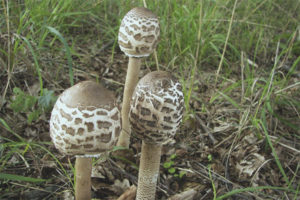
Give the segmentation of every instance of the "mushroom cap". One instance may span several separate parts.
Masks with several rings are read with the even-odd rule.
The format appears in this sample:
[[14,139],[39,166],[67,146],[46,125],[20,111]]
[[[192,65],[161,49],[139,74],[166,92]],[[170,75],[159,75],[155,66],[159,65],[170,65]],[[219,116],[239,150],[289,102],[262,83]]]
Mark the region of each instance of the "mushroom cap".
[[162,144],[168,142],[169,139],[173,138],[182,119],[184,104],[184,99],[181,85],[177,79],[167,72],[160,71],[156,71],[146,74],[138,83],[133,94],[131,101],[131,105],[129,114],[129,118],[133,132],[139,138],[150,144]]
[[136,7],[129,11],[124,17],[121,23],[118,37],[118,41],[120,48],[127,56],[132,57],[144,57],[149,56],[153,52],[156,47],[159,40],[160,32],[160,27],[158,17],[154,14],[148,9],[143,7]]
[[64,91],[57,100],[51,114],[50,123],[50,135],[55,146],[59,151],[67,155],[77,155],[90,156],[97,155],[113,147],[117,141],[121,129],[120,120],[120,113],[118,108],[116,105],[114,94],[110,91],[104,88],[103,86],[92,81],[85,81],[79,83]]

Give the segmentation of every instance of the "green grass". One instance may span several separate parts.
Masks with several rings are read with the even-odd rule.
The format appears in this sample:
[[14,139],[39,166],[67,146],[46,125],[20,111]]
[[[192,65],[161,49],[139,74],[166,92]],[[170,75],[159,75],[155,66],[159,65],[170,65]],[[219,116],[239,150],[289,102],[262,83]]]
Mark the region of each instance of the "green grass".
[[30,182],[44,182],[48,180],[34,178],[21,176],[10,174],[6,174],[0,173],[0,179],[9,180],[21,181]]
[[[157,49],[157,56],[160,69],[173,72],[182,81],[185,98],[186,122],[198,115],[207,116],[208,124],[212,124],[212,108],[225,108],[236,110],[238,114],[231,116],[221,113],[217,121],[232,124],[237,127],[237,137],[228,148],[229,152],[237,146],[238,140],[251,132],[260,140],[265,140],[266,150],[262,154],[270,153],[269,159],[274,161],[278,175],[284,180],[284,184],[258,187],[242,186],[228,193],[220,192],[214,187],[214,199],[223,199],[238,193],[249,192],[263,194],[267,190],[282,191],[279,196],[282,200],[287,193],[291,193],[291,199],[296,199],[299,194],[299,177],[290,172],[288,165],[278,154],[277,148],[281,138],[290,141],[299,141],[300,113],[299,65],[300,61],[300,2],[296,0],[266,0],[234,1],[220,0],[216,1],[202,0],[159,0],[157,1],[147,1],[147,7],[159,16],[161,27],[161,39]],[[33,182],[42,180],[6,172],[12,165],[8,162],[16,153],[26,157],[28,152],[35,155],[38,150],[50,155],[59,167],[61,173],[72,183],[72,179],[56,155],[47,150],[49,144],[45,144],[38,141],[28,142],[22,131],[16,129],[10,121],[11,116],[24,115],[28,117],[29,111],[10,110],[5,103],[11,105],[16,98],[12,89],[18,87],[29,97],[27,83],[39,82],[39,88],[36,103],[30,107],[30,113],[39,110],[39,114],[33,122],[33,126],[41,121],[42,116],[49,117],[50,109],[40,109],[39,100],[44,97],[50,101],[54,86],[68,87],[81,80],[76,71],[90,71],[82,66],[85,59],[98,55],[98,50],[110,43],[107,62],[112,65],[120,59],[115,55],[121,54],[118,48],[117,40],[119,25],[123,16],[133,7],[144,5],[142,0],[127,1],[109,0],[63,0],[37,1],[33,0],[15,1],[1,0],[0,9],[0,77],[1,81],[0,128],[10,133],[9,137],[0,137],[1,145],[0,174],[4,180]],[[145,61],[151,70],[156,70],[155,56],[151,56]],[[210,185],[215,186],[213,176],[209,174]],[[269,136],[277,136],[278,141],[271,140]],[[201,108],[195,107],[194,102],[201,104]],[[203,86],[208,87],[205,91],[200,91]],[[295,169],[299,174],[299,163]],[[51,93],[50,98],[44,96]]]

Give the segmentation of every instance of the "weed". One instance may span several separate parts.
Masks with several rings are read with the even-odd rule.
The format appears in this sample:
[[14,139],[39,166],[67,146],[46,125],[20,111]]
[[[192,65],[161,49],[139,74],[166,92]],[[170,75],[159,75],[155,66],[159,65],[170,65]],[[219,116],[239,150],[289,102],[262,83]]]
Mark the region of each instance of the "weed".
[[24,92],[19,88],[15,87],[13,90],[15,97],[12,101],[10,105],[10,106],[15,113],[26,113],[27,115],[27,123],[30,124],[34,121],[36,121],[39,117],[39,116],[45,112],[49,112],[52,108],[56,100],[56,98],[53,91],[49,91],[48,89],[44,89],[44,91],[43,96],[36,97],[28,94]]
[[163,167],[167,170],[169,174],[174,175],[172,176],[177,177],[181,179],[186,173],[187,172],[179,170],[173,165],[175,164],[174,159],[176,158],[176,154],[172,154],[168,160],[163,163]]
[[[211,170],[212,170],[211,168],[211,164],[208,165],[208,170],[209,176],[211,183],[213,191],[213,195],[214,197],[213,199],[215,200],[217,195],[216,188],[212,175]],[[211,163],[213,159],[212,155],[210,153],[207,157],[208,161]]]
[[29,182],[33,182],[35,183],[40,182],[44,182],[48,180],[35,178],[21,176],[10,174],[8,174],[0,173],[0,179],[9,180],[20,181]]

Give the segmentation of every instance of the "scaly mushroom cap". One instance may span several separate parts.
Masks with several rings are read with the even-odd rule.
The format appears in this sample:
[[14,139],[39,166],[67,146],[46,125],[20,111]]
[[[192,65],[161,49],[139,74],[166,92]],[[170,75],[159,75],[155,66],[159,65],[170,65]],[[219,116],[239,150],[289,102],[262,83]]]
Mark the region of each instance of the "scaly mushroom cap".
[[156,15],[149,10],[143,7],[137,7],[129,11],[124,17],[121,24],[119,31],[118,40],[120,48],[127,56],[132,57],[144,57],[148,56],[153,52],[156,47],[159,40],[160,32],[159,20]]
[[117,107],[113,93],[104,88],[103,86],[91,81],[85,81],[75,85],[72,87],[64,91],[58,98],[51,114],[50,125],[50,135],[56,148],[63,153],[69,155],[96,155],[109,149],[116,143],[121,129],[120,120],[120,113]]
[[147,143],[162,144],[166,142],[175,135],[177,129],[182,119],[184,99],[182,91],[182,87],[178,80],[169,73],[161,71],[156,71],[148,74],[141,79],[137,85],[133,94],[130,110],[129,119],[131,123],[131,127],[136,136]]

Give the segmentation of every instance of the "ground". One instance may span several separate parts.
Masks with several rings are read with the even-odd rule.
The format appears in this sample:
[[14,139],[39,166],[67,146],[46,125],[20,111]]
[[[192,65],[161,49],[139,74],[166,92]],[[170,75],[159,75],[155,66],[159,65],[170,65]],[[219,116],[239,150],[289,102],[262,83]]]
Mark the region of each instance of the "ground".
[[[283,55],[273,52],[258,57],[255,63],[250,59],[252,55],[240,53],[240,61],[227,60],[228,64],[217,74],[218,62],[202,63],[205,58],[196,63],[197,68],[184,68],[174,61],[169,63],[159,56],[160,69],[172,72],[183,83],[186,103],[184,119],[173,141],[164,146],[161,159],[159,183],[157,189],[157,199],[166,199],[193,188],[192,199],[300,199],[300,136],[300,122],[299,55],[295,53]],[[12,71],[5,67],[0,74],[0,82],[2,94],[0,112],[1,127],[0,148],[1,162],[0,175],[0,199],[65,199],[73,197],[74,165],[75,157],[61,155],[55,148],[49,135],[49,121],[52,107],[57,96],[70,86],[69,67],[65,48],[55,36],[45,38],[45,47],[40,47],[32,41],[33,48],[39,48],[38,59],[44,91],[41,99],[41,84],[34,57],[29,47],[23,47],[21,52],[14,54],[16,60]],[[72,48],[72,63],[75,83],[85,80],[99,81],[107,88],[115,92],[119,104],[121,105],[128,59],[119,49],[115,40],[103,41],[95,36],[104,32],[97,32],[89,26],[68,29],[67,38],[74,36],[77,41],[67,42]],[[115,149],[94,160],[92,179],[93,197],[97,199],[116,199],[131,186],[137,184],[137,179],[141,142],[133,135],[127,155],[120,157],[114,154]],[[148,59],[144,59],[139,78],[156,69],[153,55]],[[6,47],[10,36],[0,31],[0,46]],[[1,51],[2,63],[7,63],[9,59]],[[288,46],[294,42],[293,38],[286,41],[287,51],[291,51]],[[230,57],[234,49],[224,56]],[[193,76],[193,85],[189,82]],[[189,90],[193,91],[189,98]],[[284,53],[284,47],[279,48]],[[14,88],[20,88],[19,92]]]

